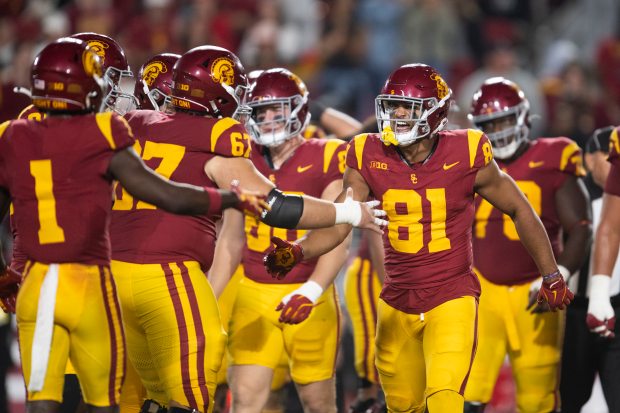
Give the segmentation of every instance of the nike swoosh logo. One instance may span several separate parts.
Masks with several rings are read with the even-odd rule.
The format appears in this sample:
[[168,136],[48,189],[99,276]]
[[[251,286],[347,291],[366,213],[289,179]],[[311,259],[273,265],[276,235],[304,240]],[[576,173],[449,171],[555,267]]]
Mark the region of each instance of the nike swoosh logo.
[[528,164],[529,168],[536,168],[542,166],[544,163],[544,161],[530,161]]
[[297,167],[297,171],[298,173],[302,173],[306,171],[312,167],[314,165],[312,164],[305,166],[299,166]]
[[443,168],[443,170],[448,170],[460,163],[460,161],[458,161],[451,164],[448,164],[444,163]]

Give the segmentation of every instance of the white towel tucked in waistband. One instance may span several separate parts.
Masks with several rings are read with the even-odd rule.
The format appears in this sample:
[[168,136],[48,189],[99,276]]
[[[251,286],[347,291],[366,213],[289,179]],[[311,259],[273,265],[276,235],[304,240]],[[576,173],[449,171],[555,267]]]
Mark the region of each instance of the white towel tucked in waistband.
[[30,380],[27,388],[31,392],[42,391],[47,370],[51,346],[53,331],[55,306],[58,283],[59,264],[50,264],[42,284],[39,297],[36,323],[35,328],[32,346],[31,371]]

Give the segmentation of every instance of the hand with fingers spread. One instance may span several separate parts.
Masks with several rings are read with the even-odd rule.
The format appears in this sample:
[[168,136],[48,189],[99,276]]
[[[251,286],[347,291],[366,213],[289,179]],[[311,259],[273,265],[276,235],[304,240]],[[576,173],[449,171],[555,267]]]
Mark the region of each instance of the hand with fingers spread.
[[231,191],[237,195],[239,202],[235,208],[245,214],[259,218],[267,211],[269,211],[270,207],[266,201],[268,195],[264,195],[257,192],[243,190],[239,185],[239,181],[234,179],[231,183]]
[[294,291],[284,297],[276,308],[276,311],[282,311],[278,321],[288,324],[298,324],[305,320],[309,317],[312,310],[317,301],[323,293],[323,288],[316,282],[309,280]]
[[262,260],[267,271],[271,276],[280,280],[286,276],[298,262],[302,261],[304,255],[302,247],[296,243],[287,241],[274,236],[270,240],[275,244],[276,248],[269,252]]
[[573,300],[574,296],[572,292],[569,289],[560,271],[558,270],[550,274],[543,276],[543,280],[538,294],[537,301],[540,304],[544,302],[547,302],[551,310],[554,311],[558,309],[562,310]]
[[604,338],[613,339],[615,336],[614,330],[615,326],[615,313],[610,301],[610,289],[611,277],[603,274],[596,274],[591,276],[590,281],[590,293],[587,317],[586,322],[591,332],[595,333]]
[[367,229],[379,233],[383,233],[382,227],[387,226],[387,221],[380,218],[388,214],[383,210],[375,208],[380,205],[380,201],[376,200],[365,202],[354,201],[353,196],[353,190],[350,186],[347,190],[345,201],[341,203],[335,203],[336,211],[336,224],[347,223],[360,228]]
[[14,313],[15,311],[16,298],[22,278],[21,274],[9,267],[6,267],[0,274],[0,308],[7,313]]

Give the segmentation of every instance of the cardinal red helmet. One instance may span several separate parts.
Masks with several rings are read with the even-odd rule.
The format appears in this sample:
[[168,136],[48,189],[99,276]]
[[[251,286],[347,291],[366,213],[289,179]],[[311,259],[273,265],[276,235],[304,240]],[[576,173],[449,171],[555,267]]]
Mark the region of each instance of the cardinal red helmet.
[[[306,85],[298,76],[286,69],[280,68],[275,68],[261,72],[256,78],[251,87],[248,97],[248,104],[252,109],[252,116],[251,129],[253,138],[261,145],[270,146],[276,146],[289,139],[300,134],[308,125],[310,118],[308,106],[308,98],[309,94]],[[275,114],[272,119],[266,119],[263,108],[271,107]]]
[[135,82],[134,93],[139,108],[144,109],[162,110],[166,103],[170,101],[170,94],[172,85],[173,69],[174,64],[178,61],[181,56],[177,54],[167,53],[163,53],[154,56],[145,62],[141,67]]
[[190,50],[181,56],[173,68],[173,82],[171,94],[171,105],[176,108],[218,118],[225,117],[232,117],[239,118],[243,115],[249,114],[250,110],[244,103],[248,84],[246,73],[239,59],[235,54],[224,48],[213,46],[200,46]]
[[[523,92],[516,83],[502,77],[494,77],[486,80],[482,85],[479,90],[474,93],[470,112],[468,116],[472,123],[487,134],[493,146],[494,156],[500,159],[507,159],[513,156],[522,143],[527,141],[529,132],[529,103]],[[508,117],[513,118],[500,130],[496,130],[495,122],[499,119]]]
[[124,79],[131,79],[133,76],[123,49],[115,40],[105,35],[91,32],[72,34],[70,37],[80,39],[86,42],[101,57],[104,71],[104,79],[109,85],[109,92],[104,101],[108,108],[117,112],[123,114],[135,107],[135,100],[131,93],[124,92],[122,88],[126,87]]
[[[381,138],[385,144],[407,145],[423,138],[429,137],[446,127],[450,103],[451,91],[441,75],[433,67],[422,64],[407,64],[397,69],[389,76],[376,100],[376,114],[379,130],[382,131]],[[406,111],[399,111],[398,107],[403,107]]]
[[33,105],[44,112],[82,112],[99,111],[103,109],[102,99],[106,91],[106,85],[102,78],[103,74],[101,58],[82,40],[70,38],[61,38],[44,47],[34,60],[31,69],[31,93]]

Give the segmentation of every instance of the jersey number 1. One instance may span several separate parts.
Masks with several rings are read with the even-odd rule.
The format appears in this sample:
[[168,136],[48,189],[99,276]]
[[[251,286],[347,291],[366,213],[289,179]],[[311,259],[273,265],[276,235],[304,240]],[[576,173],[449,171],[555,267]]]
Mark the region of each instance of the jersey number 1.
[[56,203],[53,192],[52,165],[50,159],[44,160],[36,160],[30,161],[30,172],[34,179],[35,185],[35,193],[37,201],[39,224],[38,238],[41,245],[46,244],[65,242],[65,237],[64,230],[59,225],[57,219]]

